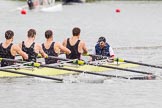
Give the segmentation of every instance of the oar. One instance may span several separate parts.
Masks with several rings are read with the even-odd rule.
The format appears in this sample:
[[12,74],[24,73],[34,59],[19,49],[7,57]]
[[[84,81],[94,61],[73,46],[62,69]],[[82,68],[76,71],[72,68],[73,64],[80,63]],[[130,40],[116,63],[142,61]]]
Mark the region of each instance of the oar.
[[0,58],[0,61],[4,61],[2,60],[6,61],[15,62],[22,63],[26,63],[26,61],[19,60],[15,59],[4,58]]
[[[63,70],[72,71],[80,73],[84,73],[82,72],[89,74],[97,75],[101,76],[112,77],[120,78],[129,79],[127,77],[112,75],[103,74],[91,72],[85,71],[87,72],[84,71],[73,69],[59,67],[55,66],[45,65],[38,63],[33,63],[33,66],[38,67],[45,67],[59,69]],[[54,58],[60,60],[69,61],[73,63],[74,62],[70,60],[72,59],[66,59],[58,57],[50,56],[48,57],[50,58]],[[17,60],[4,58],[0,58],[0,62],[1,60],[5,60],[17,62],[23,63],[26,61],[21,61]],[[22,72],[12,71],[14,73],[26,75],[30,75],[30,76],[34,74],[30,74]],[[85,61],[80,61],[82,63]],[[6,69],[2,69],[0,70],[4,70]],[[11,71],[10,69],[9,72]],[[45,77],[47,76],[42,76]],[[76,61],[75,59],[74,61]]]
[[[80,73],[84,73],[82,72],[89,74],[97,75],[109,77],[114,77],[128,79],[127,77],[112,75],[103,74],[91,72],[86,71],[86,72],[79,70],[73,69],[65,68],[54,66],[45,65],[38,63],[34,63],[32,64],[36,67],[45,67],[59,69],[70,71],[79,72]],[[152,73],[151,73],[140,71],[135,70],[127,69],[117,67],[102,65],[97,65],[97,66],[102,67],[114,69],[120,70],[133,72],[138,73],[152,75]],[[71,59],[60,58],[60,57],[49,56],[49,57],[54,58],[60,59],[66,61],[70,61]],[[84,64],[95,65],[96,66],[95,64],[91,63],[86,63],[83,61],[79,60],[77,60],[83,64],[84,62]],[[16,61],[18,61],[17,59]],[[23,60],[22,62],[24,62]]]
[[158,68],[162,69],[162,66],[155,65],[143,63],[132,61],[125,60],[120,58],[115,58],[114,60],[118,62],[124,62],[128,63],[137,64],[139,65],[151,67]]
[[[41,67],[39,66],[46,67],[59,69],[63,69],[64,71],[64,69],[69,71],[73,71],[83,73],[83,72],[86,73],[91,74],[104,76],[104,74],[97,73],[91,72],[87,72],[86,70],[86,72],[78,70],[66,68],[63,68],[55,66],[43,65],[39,63],[34,63],[35,68],[36,67]],[[152,73],[141,71],[134,70],[130,69],[126,69],[112,66],[98,64],[97,66],[101,67],[114,69],[126,71],[137,73],[145,74],[150,75],[152,75]],[[54,58],[59,60],[70,61],[71,63],[71,59],[61,58],[59,57],[49,56],[49,58]],[[90,63],[92,62],[86,63],[84,61],[80,60],[76,60],[74,61],[81,62],[81,64],[85,64],[94,65],[96,66],[97,65],[92,63],[94,62]],[[118,76],[106,75],[108,74],[105,75],[108,77],[118,77]],[[9,58],[8,60],[10,60]],[[18,61],[17,59],[16,61]],[[23,60],[22,62],[24,62]],[[120,75],[119,78],[120,77],[121,77]]]
[[[126,71],[132,72],[136,73],[147,74],[151,75],[152,73],[141,71],[140,71],[129,69],[122,68],[111,66],[98,64],[97,66],[101,67],[114,69]],[[95,66],[97,65],[92,63],[94,62],[89,62],[87,63],[81,60],[75,60],[71,61],[71,59],[62,58],[53,56],[49,56],[49,58],[52,58],[60,60],[69,61],[71,63],[84,64],[95,65]],[[40,65],[42,66],[44,66],[38,63],[35,63],[35,66],[39,67]],[[44,65],[47,66],[49,65]],[[9,58],[8,60],[10,60]],[[18,61],[17,59],[16,61]],[[23,60],[22,62],[24,62]],[[21,62],[21,61],[20,60],[20,62]]]
[[88,54],[83,54],[83,56],[88,56],[97,57],[104,58],[108,58],[110,57],[100,55],[90,54],[86,53]]
[[71,63],[80,65],[84,65],[86,63],[82,60],[74,59],[68,59],[54,56],[49,56],[46,58],[50,58],[58,60],[68,61],[65,63]]
[[[141,71],[140,71],[129,69],[122,68],[111,66],[98,64],[97,66],[101,67],[114,69],[126,71],[137,73],[146,74],[152,75],[152,73]],[[86,63],[84,61],[80,60],[77,61],[82,63],[80,64],[87,64],[92,65],[97,65],[92,63],[94,62],[90,63],[92,62]],[[59,58],[58,56],[57,59],[65,60],[68,61],[72,59]],[[52,57],[54,56],[49,56]]]
[[63,80],[64,79],[57,78],[46,76],[34,74],[24,73],[26,72],[13,71],[15,70],[2,69],[0,67],[0,71],[3,72],[12,73],[17,74],[30,76],[42,78],[47,79],[58,81],[62,82]]
[[[143,63],[133,61],[125,60],[121,58],[115,58],[114,61],[121,62],[123,62],[135,64],[145,66],[151,67],[158,68],[162,69],[162,66],[155,65]],[[109,58],[105,56],[100,55],[88,54],[84,54],[84,56],[92,56],[96,57],[107,58],[109,61]]]
[[[40,65],[40,66],[52,68],[61,69],[71,71],[79,72],[80,73],[85,72],[83,73],[98,75],[110,77],[114,77],[128,79],[127,77],[119,76],[103,74],[91,72],[86,71],[86,72],[78,70],[66,68],[62,68],[54,66],[44,65]],[[98,66],[106,68],[108,68],[120,70],[132,72],[139,73],[143,74],[152,75],[152,73],[145,72],[143,71],[139,71],[130,69],[126,69],[117,67],[102,65],[96,65]],[[60,57],[49,56],[49,58],[52,58],[60,60],[69,61],[70,61],[71,64],[71,59],[60,58]],[[93,64],[85,63],[85,62],[81,60],[77,60],[78,63],[80,64],[84,64],[95,65]],[[37,66],[39,66],[38,63]],[[76,59],[75,62],[76,64]],[[74,64],[74,61],[73,62]]]
[[[116,67],[105,65],[98,64],[97,66],[101,67],[114,69],[126,71],[137,73],[145,74],[152,75],[154,73],[152,73],[141,71],[129,69]],[[95,65],[93,64],[89,63],[91,64],[88,65]]]
[[[95,75],[109,77],[120,78],[124,79],[137,80],[152,80],[156,79],[156,77],[154,74],[153,76],[151,72],[149,75],[149,72],[147,76],[140,76],[136,77],[138,76],[132,77],[128,77],[113,75],[104,74],[102,73],[103,74],[100,73],[87,71],[72,69],[66,68],[53,66],[49,65],[44,65],[37,63],[33,64],[37,66],[35,67],[45,67],[58,69],[62,70],[71,71],[79,73],[83,73]],[[138,71],[132,70],[139,73],[140,72],[142,71]]]
[[58,69],[62,70],[71,71],[79,73],[84,73],[89,74],[102,76],[109,77],[121,78],[125,79],[129,79],[129,78],[121,76],[112,75],[104,74],[93,72],[80,70],[72,69],[60,67],[48,65],[44,65],[39,63],[34,63],[33,65],[36,67],[45,67]]

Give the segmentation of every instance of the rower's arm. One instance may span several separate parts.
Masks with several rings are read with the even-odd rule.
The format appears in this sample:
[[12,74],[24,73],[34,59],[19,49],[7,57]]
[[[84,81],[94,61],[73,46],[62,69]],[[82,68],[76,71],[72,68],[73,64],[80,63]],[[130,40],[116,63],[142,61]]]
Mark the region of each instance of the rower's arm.
[[59,49],[63,52],[67,54],[70,54],[72,52],[67,48],[62,45],[63,44],[58,43]]
[[44,58],[48,57],[48,56],[43,50],[41,45],[39,44],[37,44],[37,46],[39,50],[39,52],[42,56]]
[[65,48],[67,44],[67,39],[65,39],[62,44]]
[[18,45],[22,50],[22,43],[19,43]]
[[83,54],[87,54],[88,52],[87,48],[85,44],[85,42],[82,42]]
[[19,46],[20,45],[14,45],[13,48],[14,46],[13,50],[18,54],[21,55],[24,59],[28,59],[28,55],[23,51],[21,49]]

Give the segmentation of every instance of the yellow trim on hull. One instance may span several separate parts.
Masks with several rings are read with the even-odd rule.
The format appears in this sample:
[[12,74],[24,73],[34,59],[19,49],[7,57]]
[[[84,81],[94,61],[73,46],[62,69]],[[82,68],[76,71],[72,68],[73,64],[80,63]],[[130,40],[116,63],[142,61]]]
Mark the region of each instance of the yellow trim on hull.
[[[76,72],[68,71],[59,69],[49,68],[41,67],[41,68],[25,69],[16,69],[18,70],[13,69],[11,70],[20,71],[18,72],[23,72],[27,73],[40,75],[51,76],[61,75],[72,74],[77,74]],[[74,69],[86,71],[98,72],[102,72],[112,70],[114,69],[112,69],[101,67],[89,65],[82,65],[84,66],[72,67],[66,66],[64,67]],[[15,74],[7,72],[0,71],[0,78],[5,77],[21,77],[25,75]],[[113,64],[107,64],[105,65],[110,65],[116,67],[124,68],[137,67],[138,65],[127,63],[120,63],[120,64],[118,67],[115,63]]]

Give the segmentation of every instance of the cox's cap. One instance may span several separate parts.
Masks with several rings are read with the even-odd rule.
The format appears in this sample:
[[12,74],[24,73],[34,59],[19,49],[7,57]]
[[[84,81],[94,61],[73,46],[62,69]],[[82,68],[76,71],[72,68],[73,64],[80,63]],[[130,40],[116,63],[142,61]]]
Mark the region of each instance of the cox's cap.
[[98,40],[98,42],[102,42],[100,41],[106,42],[106,38],[104,37],[100,37]]

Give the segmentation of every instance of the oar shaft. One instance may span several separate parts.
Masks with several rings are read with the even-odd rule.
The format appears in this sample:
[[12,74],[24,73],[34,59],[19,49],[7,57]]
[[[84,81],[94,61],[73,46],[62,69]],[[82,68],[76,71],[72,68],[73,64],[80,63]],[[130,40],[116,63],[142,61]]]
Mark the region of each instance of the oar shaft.
[[61,60],[66,61],[71,60],[73,59],[67,59],[59,57],[53,56],[49,56],[46,58],[52,58],[57,60]]
[[[127,77],[114,75],[103,74],[95,72],[85,71],[73,69],[59,67],[47,65],[41,65],[39,66],[45,67],[58,69],[62,70],[71,71],[79,73],[83,73],[95,75],[109,77],[120,78],[125,79],[136,80],[134,79],[145,80],[151,80],[156,78],[156,76],[152,76],[152,73],[150,74],[151,76],[145,76],[141,77],[143,76],[139,77],[129,77],[131,78]],[[141,73],[141,71],[137,71],[133,70],[133,72]],[[148,72],[147,74],[149,74]],[[146,75],[146,72],[145,73]]]
[[[96,65],[100,67],[101,67],[114,69],[126,71],[138,73],[145,74],[151,74],[153,73],[143,72],[145,71],[140,71],[129,69],[127,69],[116,67],[105,65]],[[94,64],[90,64],[88,65],[92,65]]]
[[[109,77],[121,78],[125,79],[129,79],[129,78],[122,76],[110,75],[106,74],[102,74],[88,71],[85,71],[73,69],[58,67],[56,66],[44,65],[37,63],[33,63],[35,64],[34,66],[38,67],[42,66],[43,67],[53,68],[63,70],[76,72],[80,73],[84,73],[89,74],[102,76]],[[63,79],[56,78],[45,76],[40,75],[32,74],[21,72],[11,70],[1,69],[0,70],[0,71],[13,73],[18,74],[30,76],[42,78],[54,80],[61,81],[62,83]],[[126,71],[145,74],[151,74],[152,76],[152,73],[151,73],[140,71],[128,69],[124,69],[122,68],[116,67],[105,65],[98,65],[98,66],[106,68],[116,69]],[[69,59],[62,58],[53,56],[49,56],[48,58],[52,58],[60,60],[66,61],[68,62],[69,60],[69,63],[74,63],[73,60]],[[25,61],[14,60],[3,58],[1,58],[1,60],[5,60],[17,62],[25,63]],[[91,65],[95,65],[93,64],[88,64]]]
[[74,59],[69,59],[63,58],[52,56],[48,56],[48,58],[53,58],[53,59],[66,61],[66,63],[72,63],[80,65],[82,65],[86,63],[82,60]]
[[162,69],[162,66],[153,65],[149,64],[136,62],[132,61],[124,60],[124,62],[129,63],[141,65],[151,67],[158,68]]
[[[114,61],[121,62],[123,62],[135,64],[145,66],[151,67],[158,68],[162,69],[162,66],[155,65],[143,63],[132,61],[126,60],[119,58],[115,58]],[[100,55],[88,54],[84,56],[91,56],[98,57],[110,59],[108,57]]]
[[[152,73],[141,71],[134,70],[130,69],[127,69],[116,67],[105,65],[96,65],[98,66],[108,68],[115,69],[119,70],[132,72],[136,73],[147,74],[151,74],[152,76]],[[70,59],[66,59],[57,57],[57,59],[66,60],[64,61],[72,60]],[[91,65],[95,65],[93,64],[88,64]],[[95,55],[91,55],[89,56],[93,56]],[[95,56],[99,56],[101,55],[97,55]],[[49,56],[52,57],[54,56]]]
[[0,61],[4,61],[3,60],[12,62],[25,63],[27,62],[25,61],[24,61],[13,59],[4,58],[0,58]]
[[63,79],[57,78],[46,76],[34,74],[31,74],[23,72],[16,71],[5,69],[0,69],[1,72],[4,72],[17,74],[30,76],[42,78],[53,80],[60,81],[61,81],[62,83]]
[[95,72],[97,73],[94,72],[86,71],[73,69],[65,68],[53,66],[47,65],[41,65],[39,66],[45,67],[58,69],[62,70],[71,71],[79,73],[83,73],[96,75],[108,77],[114,77],[118,78],[129,79],[127,77],[119,76],[114,75],[102,74]]

